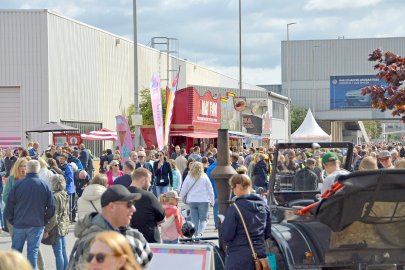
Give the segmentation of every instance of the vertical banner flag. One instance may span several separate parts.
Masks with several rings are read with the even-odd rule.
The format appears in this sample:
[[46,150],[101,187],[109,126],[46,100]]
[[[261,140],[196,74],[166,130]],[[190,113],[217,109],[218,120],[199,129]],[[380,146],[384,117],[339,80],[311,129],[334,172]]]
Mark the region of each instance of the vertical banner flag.
[[122,159],[121,164],[122,162],[122,165],[127,161],[130,156],[130,155],[132,148],[132,142],[130,129],[127,120],[124,116],[120,115],[119,115],[115,117],[116,119],[116,125],[118,144]]
[[152,78],[150,86],[150,90],[152,109],[154,121],[155,130],[158,147],[158,149],[162,150],[164,145],[163,142],[163,138],[164,134],[163,129],[163,113],[162,109],[161,92],[160,80],[159,75],[155,74],[152,77]]
[[172,115],[174,105],[175,95],[176,93],[179,76],[180,71],[180,67],[179,66],[179,70],[173,82],[172,83],[171,87],[167,86],[166,85],[167,100],[167,104],[165,118],[164,139],[164,145],[168,145],[168,141],[170,128]]

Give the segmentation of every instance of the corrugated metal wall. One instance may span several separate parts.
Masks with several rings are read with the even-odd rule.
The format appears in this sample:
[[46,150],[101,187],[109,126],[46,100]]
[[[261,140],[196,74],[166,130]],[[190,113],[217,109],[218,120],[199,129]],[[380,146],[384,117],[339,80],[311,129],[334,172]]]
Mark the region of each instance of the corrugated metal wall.
[[[71,120],[77,122],[101,122],[105,128],[115,129],[115,116],[122,113],[134,101],[133,86],[133,42],[121,37],[46,10],[0,10],[0,86],[13,86],[21,88],[22,134],[17,134],[25,139],[24,131],[38,126],[50,121]],[[191,85],[202,85],[216,87],[238,88],[238,80],[209,69],[181,59],[170,59],[170,69],[176,69],[181,66],[179,89]],[[166,78],[166,66],[167,56],[159,51],[142,45],[138,45],[139,73],[139,89],[149,88],[151,75],[158,72],[162,78]],[[32,140],[39,140],[41,149],[46,148],[51,139],[50,134],[40,134],[32,133]],[[244,84],[243,88],[247,90],[264,90],[254,85]],[[166,86],[164,81],[162,87]]]
[[[395,38],[346,39],[326,40],[316,40],[300,41],[290,40],[289,46],[286,41],[282,41],[282,94],[287,95],[288,82],[287,81],[287,73],[290,69],[291,87],[291,94],[292,104],[296,104],[304,107],[315,107],[315,112],[321,111],[328,111],[330,108],[330,76],[335,75],[369,75],[377,73],[373,69],[373,63],[368,61],[368,54],[377,48],[381,48],[385,51],[391,51],[401,55],[405,55],[405,37],[399,37]],[[352,115],[354,111],[357,117],[367,117],[371,113],[366,113],[364,109],[351,110]],[[287,48],[290,52],[290,66],[288,66],[287,59]],[[379,112],[378,117],[390,116],[389,112],[385,114]],[[323,113],[319,112],[319,117],[322,118]]]
[[[48,83],[47,74],[48,70],[47,55],[47,38],[45,29],[47,24],[46,19],[46,14],[42,11],[20,11],[4,10],[0,12],[0,86],[15,86],[20,87],[21,99],[21,129],[20,134],[15,135],[25,139],[25,131],[36,127],[48,122],[49,116],[48,95],[47,91],[48,87]],[[49,135],[47,134],[31,133],[31,139],[38,141],[42,145],[47,146]]]

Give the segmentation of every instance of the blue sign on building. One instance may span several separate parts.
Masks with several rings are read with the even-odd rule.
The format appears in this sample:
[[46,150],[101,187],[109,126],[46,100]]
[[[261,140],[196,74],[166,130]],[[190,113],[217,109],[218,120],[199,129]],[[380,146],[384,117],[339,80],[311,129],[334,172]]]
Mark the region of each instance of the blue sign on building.
[[378,79],[375,75],[356,75],[352,76],[330,76],[330,110],[337,109],[364,108],[371,108],[371,100],[370,95],[363,96],[361,93],[361,89],[365,87],[373,85],[386,86],[386,82]]

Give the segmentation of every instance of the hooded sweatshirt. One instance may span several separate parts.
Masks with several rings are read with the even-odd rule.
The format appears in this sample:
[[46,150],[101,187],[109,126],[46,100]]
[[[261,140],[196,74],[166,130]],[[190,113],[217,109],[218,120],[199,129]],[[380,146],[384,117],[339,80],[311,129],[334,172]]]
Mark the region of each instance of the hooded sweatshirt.
[[[266,257],[265,248],[265,239],[268,239],[271,235],[271,228],[270,211],[268,206],[264,200],[258,196],[253,194],[249,194],[238,197],[235,202],[241,211],[256,252],[259,258],[263,258]],[[246,269],[251,269],[250,265],[253,267],[251,251],[244,228],[239,215],[233,204],[231,204],[228,209],[225,218],[221,231],[224,240],[227,244],[227,255],[229,259],[225,269],[241,269],[239,265],[243,265]]]
[[78,213],[77,211],[78,218],[82,218],[83,217],[87,214],[94,212],[101,212],[101,202],[100,200],[101,196],[107,188],[101,185],[97,184],[93,184],[86,186],[84,190],[83,191],[82,196],[79,198],[77,203],[78,207]]

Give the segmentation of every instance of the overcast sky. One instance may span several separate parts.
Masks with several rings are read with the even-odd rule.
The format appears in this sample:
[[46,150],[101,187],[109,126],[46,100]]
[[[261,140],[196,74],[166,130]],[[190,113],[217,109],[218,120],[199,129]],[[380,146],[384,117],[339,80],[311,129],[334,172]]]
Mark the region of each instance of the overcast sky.
[[[347,38],[361,38],[405,36],[405,28],[402,23],[405,6],[405,0],[242,0],[243,81],[254,84],[266,84],[281,83],[281,41],[286,39],[286,24],[292,22],[298,23],[290,27],[290,40],[333,39],[343,36]],[[138,42],[148,46],[152,37],[159,36],[179,39],[179,56],[238,79],[239,52],[238,37],[238,0],[137,0],[138,26]],[[132,19],[132,0],[8,0],[1,2],[0,8],[50,9],[64,15],[133,40]]]

